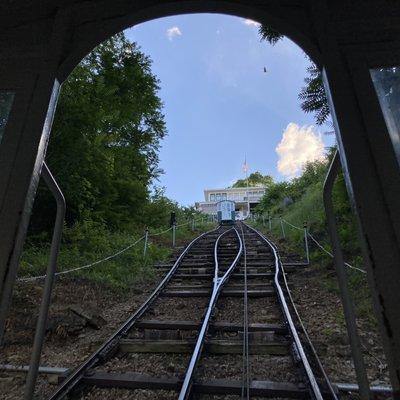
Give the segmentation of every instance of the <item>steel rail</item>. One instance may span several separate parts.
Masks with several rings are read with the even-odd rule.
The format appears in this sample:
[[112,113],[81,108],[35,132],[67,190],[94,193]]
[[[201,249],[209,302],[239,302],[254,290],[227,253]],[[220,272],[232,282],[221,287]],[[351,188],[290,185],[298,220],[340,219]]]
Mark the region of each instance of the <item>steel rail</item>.
[[243,255],[244,277],[243,317],[243,365],[242,386],[241,399],[250,399],[250,380],[249,357],[249,343],[248,320],[248,295],[247,272],[247,258],[246,243],[242,224],[240,224],[241,231],[243,243]]
[[313,397],[317,400],[323,400],[323,397],[320,388],[310,364],[300,339],[291,315],[281,286],[279,280],[280,276],[283,275],[282,266],[279,254],[274,244],[262,234],[250,226],[246,224],[244,225],[257,234],[266,242],[273,252],[275,260],[275,271],[274,282],[282,309],[291,335],[297,350],[300,359],[307,377]]
[[[204,344],[210,321],[212,315],[221,290],[224,284],[227,280],[235,267],[243,251],[243,245],[239,234],[236,228],[231,228],[220,235],[217,239],[214,246],[214,256],[215,264],[213,284],[213,288],[208,307],[203,320],[195,346],[194,350],[192,354],[178,398],[180,400],[187,400],[190,398],[193,381],[193,375],[201,354]],[[239,250],[234,260],[222,277],[219,277],[218,246],[220,239],[226,234],[232,230],[235,232],[239,243]]]
[[217,230],[219,227],[206,232],[193,239],[180,255],[164,278],[148,298],[134,314],[126,321],[110,336],[108,340],[104,343],[93,353],[76,369],[71,373],[51,395],[48,400],[62,399],[77,386],[88,370],[94,367],[115,351],[121,338],[125,336],[138,320],[158,297],[162,291],[169,282],[179,266],[182,260],[197,241],[207,235]]
[[[324,368],[315,348],[310,338],[302,320],[299,313],[290,291],[286,276],[285,269],[282,263],[282,274],[288,296],[296,317],[305,337],[316,361],[330,392],[333,400],[338,400],[337,391],[335,388],[338,384],[332,384]],[[276,248],[278,247],[270,240],[268,241]],[[263,236],[260,232],[256,232]]]

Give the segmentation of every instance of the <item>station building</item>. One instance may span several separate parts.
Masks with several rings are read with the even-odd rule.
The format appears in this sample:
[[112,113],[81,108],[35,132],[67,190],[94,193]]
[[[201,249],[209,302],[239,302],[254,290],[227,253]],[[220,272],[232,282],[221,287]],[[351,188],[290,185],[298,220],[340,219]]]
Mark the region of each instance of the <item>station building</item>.
[[214,189],[204,189],[204,197],[205,201],[196,203],[195,206],[197,210],[209,215],[216,215],[217,211],[217,202],[224,200],[230,200],[235,202],[235,210],[237,213],[238,218],[245,218],[253,208],[257,206],[265,193],[266,189],[265,187],[240,187],[236,188]]

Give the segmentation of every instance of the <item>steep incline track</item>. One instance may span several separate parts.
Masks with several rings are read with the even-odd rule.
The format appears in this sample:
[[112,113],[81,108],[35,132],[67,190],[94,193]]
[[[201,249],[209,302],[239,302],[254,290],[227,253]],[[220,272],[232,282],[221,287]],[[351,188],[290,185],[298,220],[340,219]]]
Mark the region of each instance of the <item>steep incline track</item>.
[[253,229],[239,222],[236,227],[221,227],[200,236],[190,243],[173,264],[159,266],[160,272],[165,271],[167,275],[146,302],[122,325],[120,329],[61,384],[50,399],[61,399],[69,395],[74,398],[95,399],[188,399],[279,398],[333,398],[329,386],[304,333],[296,329],[300,324],[292,305],[287,300],[287,284],[277,250],[271,242]]

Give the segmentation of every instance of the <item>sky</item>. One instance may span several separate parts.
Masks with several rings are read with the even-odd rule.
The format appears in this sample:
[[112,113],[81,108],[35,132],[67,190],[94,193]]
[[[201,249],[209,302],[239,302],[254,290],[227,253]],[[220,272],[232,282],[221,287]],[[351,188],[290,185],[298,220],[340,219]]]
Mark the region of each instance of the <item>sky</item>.
[[316,127],[312,114],[306,114],[301,110],[298,94],[303,84],[309,62],[302,49],[286,38],[274,46],[260,41],[257,24],[253,21],[231,16],[208,14],[191,14],[158,19],[132,27],[125,32],[129,39],[138,43],[144,53],[153,60],[152,70],[159,79],[161,88],[159,94],[163,102],[168,135],[163,141],[160,151],[160,166],[165,172],[155,184],[166,187],[166,195],[184,205],[192,205],[197,201],[202,201],[204,188],[225,188],[244,176],[242,165],[246,157],[249,173],[257,171],[274,176],[275,180],[291,179],[300,173],[302,166],[306,161],[323,158],[324,148],[332,144],[333,138],[322,133],[333,129],[328,126]]

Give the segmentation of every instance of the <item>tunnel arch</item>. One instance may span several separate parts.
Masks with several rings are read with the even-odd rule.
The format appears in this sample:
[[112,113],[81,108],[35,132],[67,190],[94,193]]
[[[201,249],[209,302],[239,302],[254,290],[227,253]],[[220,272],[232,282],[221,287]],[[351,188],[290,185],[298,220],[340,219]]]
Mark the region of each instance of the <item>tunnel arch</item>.
[[85,7],[80,6],[79,17],[74,20],[75,29],[72,41],[60,63],[57,72],[57,79],[62,83],[85,56],[98,45],[112,36],[135,25],[149,21],[165,17],[188,14],[220,14],[249,19],[260,23],[269,25],[298,45],[320,68],[323,64],[322,56],[306,10],[299,7],[290,8],[277,4],[269,5],[251,4],[251,1],[225,1],[195,0],[167,1],[155,0],[152,5],[132,7],[125,2],[119,2],[101,7],[96,7],[92,4]]

